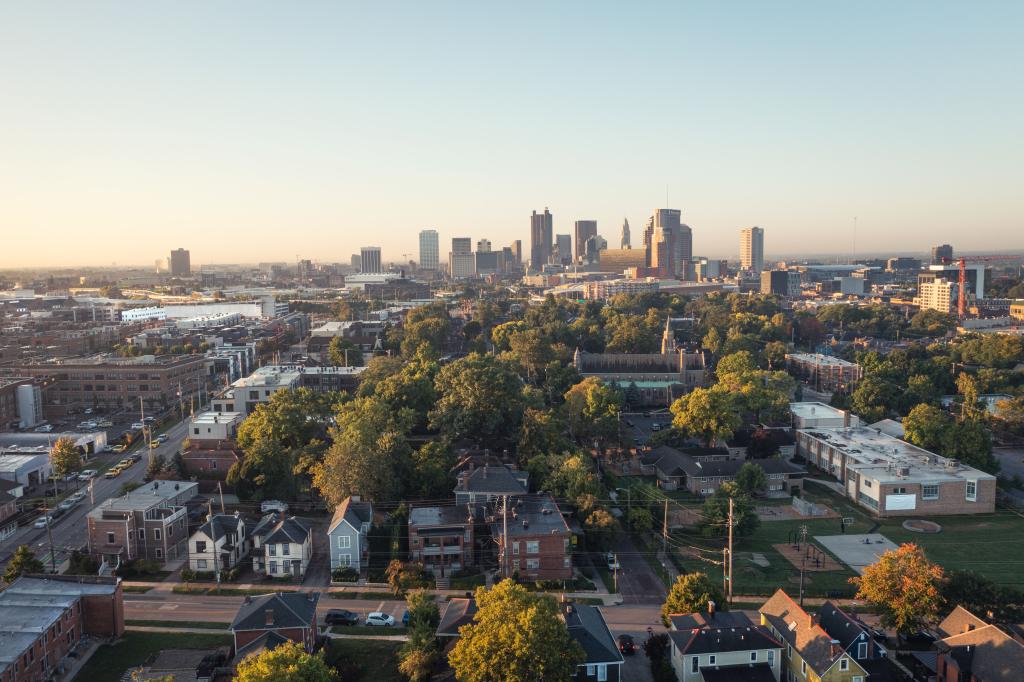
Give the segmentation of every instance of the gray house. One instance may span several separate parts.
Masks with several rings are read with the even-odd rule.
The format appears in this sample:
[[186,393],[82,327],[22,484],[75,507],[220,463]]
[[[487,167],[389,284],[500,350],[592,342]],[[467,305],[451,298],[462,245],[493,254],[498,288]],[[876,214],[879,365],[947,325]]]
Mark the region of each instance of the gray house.
[[233,515],[221,514],[209,516],[207,520],[188,540],[189,568],[195,571],[229,570],[235,567],[250,553],[250,540],[247,533],[245,521],[237,512]]
[[528,493],[528,472],[514,470],[505,465],[485,465],[478,467],[470,466],[470,468],[458,474],[457,484],[454,490],[457,505],[488,502],[505,495],[512,496],[521,496]]
[[367,535],[372,524],[373,512],[371,503],[361,501],[357,495],[347,498],[338,505],[327,531],[330,550],[330,564],[331,570],[344,567],[350,567],[360,572],[366,567],[369,549]]

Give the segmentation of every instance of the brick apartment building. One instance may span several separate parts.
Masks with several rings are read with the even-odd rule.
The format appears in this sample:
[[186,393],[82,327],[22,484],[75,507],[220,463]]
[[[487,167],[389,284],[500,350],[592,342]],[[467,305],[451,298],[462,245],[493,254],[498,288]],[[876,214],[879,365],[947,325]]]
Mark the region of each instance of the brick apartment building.
[[144,356],[133,358],[121,358],[110,355],[8,366],[3,372],[9,376],[48,378],[54,382],[44,393],[44,411],[49,415],[60,416],[80,409],[100,407],[105,408],[137,407],[141,397],[147,409],[165,408],[177,403],[179,399],[187,401],[205,387],[208,376],[205,359],[200,356]]
[[120,637],[125,629],[122,585],[119,578],[52,575],[25,575],[16,580],[0,593],[0,682],[36,682],[58,676],[68,667],[65,662],[67,655],[77,647],[83,635],[106,639]]
[[90,511],[87,517],[89,554],[111,566],[139,559],[146,559],[162,563],[171,559],[187,558],[188,523],[186,503],[198,493],[198,484],[194,482],[172,481],[154,481],[121,497],[110,498]]
[[428,506],[414,507],[410,510],[408,524],[410,561],[422,563],[427,571],[443,576],[478,563],[474,550],[474,520],[473,507],[468,504],[457,504],[453,506]]
[[505,552],[504,520],[499,510],[491,527],[491,532],[497,544],[499,555],[504,557],[508,575],[517,574],[523,580],[554,580],[571,579],[573,575],[572,556],[573,539],[572,532],[552,497],[548,493],[517,498],[508,511],[507,532],[509,551]]

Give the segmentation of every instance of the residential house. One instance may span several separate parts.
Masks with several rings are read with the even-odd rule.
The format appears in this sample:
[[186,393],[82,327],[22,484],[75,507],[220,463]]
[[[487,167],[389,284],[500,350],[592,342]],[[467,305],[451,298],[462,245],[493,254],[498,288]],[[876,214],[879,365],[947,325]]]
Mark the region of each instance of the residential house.
[[410,560],[422,563],[426,571],[444,576],[477,563],[474,542],[474,514],[472,505],[460,504],[453,506],[424,506],[414,507],[410,510],[408,524]]
[[783,644],[783,679],[792,682],[807,680],[811,682],[866,682],[869,674],[860,663],[844,649],[841,641],[837,640],[822,627],[815,616],[807,613],[780,588],[760,609],[761,624],[769,630],[772,637]]
[[711,625],[707,627],[688,629],[673,629],[668,634],[671,642],[670,660],[677,679],[681,682],[780,682],[782,678],[782,645],[765,626],[750,624],[736,627]]
[[1024,644],[994,625],[975,627],[976,623],[967,622],[963,632],[945,637],[934,644],[937,650],[936,667],[936,682],[1018,682],[1024,675]]
[[138,559],[145,559],[161,563],[171,560],[188,557],[187,503],[196,496],[199,487],[195,482],[159,480],[147,484],[122,496],[109,498],[91,510],[87,516],[87,538],[90,554],[110,567]]
[[[723,483],[735,480],[735,476],[746,461],[732,458],[726,448],[697,450],[700,454],[696,457],[667,446],[662,446],[641,457],[641,472],[657,475],[659,487],[669,491],[685,489],[696,495],[709,496]],[[765,492],[769,496],[780,496],[799,495],[803,488],[803,479],[806,473],[803,468],[779,458],[766,458],[753,461],[765,470],[768,486]]]
[[710,601],[706,610],[687,614],[669,614],[670,630],[687,631],[698,629],[731,628],[745,628],[755,625],[742,611],[723,611],[716,609],[715,602]]
[[818,623],[833,640],[838,642],[842,649],[853,658],[860,662],[886,657],[886,650],[879,646],[873,638],[869,629],[865,624],[842,610],[830,601],[826,601],[817,610]]
[[560,602],[560,611],[571,638],[580,646],[584,653],[586,659],[578,665],[573,679],[579,682],[618,682],[621,678],[623,658],[600,611],[596,607],[572,602]]
[[304,576],[312,555],[312,529],[302,521],[293,516],[286,518],[276,513],[264,516],[252,530],[253,570],[258,573],[273,577],[300,577]]
[[289,640],[301,644],[307,652],[313,652],[316,643],[317,627],[316,611],[320,594],[316,592],[280,592],[271,594],[245,598],[230,627],[233,636],[236,661],[264,649],[269,649]]
[[503,496],[516,496],[528,494],[528,473],[515,470],[506,465],[485,465],[477,467],[472,466],[458,474],[457,483],[454,492],[457,504],[474,504],[492,501]]
[[366,568],[369,555],[368,535],[373,519],[372,503],[361,501],[358,496],[350,496],[341,502],[336,509],[327,531],[329,543],[330,565],[332,570],[344,567],[350,567],[359,572]]
[[[511,505],[506,519],[499,511],[491,525],[491,533],[497,544],[499,555],[505,563],[504,569],[507,575],[517,574],[523,580],[567,580],[573,577],[572,553],[573,545],[573,533],[554,500],[548,493],[519,497]],[[504,550],[507,531],[508,551]]]
[[210,411],[194,416],[189,427],[188,446],[182,453],[182,458],[186,471],[203,478],[225,480],[228,472],[233,465],[241,460],[242,454],[235,443],[238,427],[246,416],[238,412],[220,412]]
[[122,583],[119,578],[107,577],[51,575],[22,575],[0,593],[0,682],[33,682],[61,677],[72,662],[67,657],[79,647],[83,637],[112,640],[121,636],[125,629]]
[[472,623],[477,609],[475,598],[452,598],[444,605],[436,632],[437,637],[449,641],[459,636],[459,628]]
[[209,516],[206,522],[197,529],[189,539],[188,545],[189,561],[189,568],[194,571],[230,570],[238,566],[243,559],[248,556],[250,549],[250,541],[246,527],[245,519],[236,512],[234,515],[220,514]]

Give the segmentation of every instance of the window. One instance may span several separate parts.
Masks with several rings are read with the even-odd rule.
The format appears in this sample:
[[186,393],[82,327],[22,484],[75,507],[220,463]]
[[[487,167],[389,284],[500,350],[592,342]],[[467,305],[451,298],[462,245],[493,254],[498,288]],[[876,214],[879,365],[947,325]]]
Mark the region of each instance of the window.
[[769,667],[773,667],[774,665],[775,654],[774,650],[767,650],[767,660]]
[[107,543],[110,544],[114,544],[115,539],[114,537],[114,533],[112,532],[107,532]]
[[939,489],[938,485],[922,485],[921,492],[922,500],[933,500],[938,499],[939,493]]
[[270,561],[269,563],[269,567],[268,572],[272,574],[277,573],[277,562],[275,561]]
[[155,540],[161,540],[161,531],[158,527],[153,530]]
[[268,544],[269,551],[269,555],[273,557],[278,555],[277,554],[277,549],[276,545],[272,544],[270,544],[269,546]]
[[849,670],[849,659],[845,658],[840,659],[840,669],[841,671],[845,671]]
[[858,644],[857,657],[859,660],[863,660],[867,658],[867,650],[868,646],[866,642],[862,642]]
[[539,559],[526,559],[526,570],[535,570],[539,569]]
[[158,559],[162,558],[163,554],[162,549],[158,548],[155,551],[156,558]]
[[520,547],[520,543],[518,542],[513,542],[512,545],[513,550],[513,554],[515,555],[519,554]]
[[756,662],[757,660],[757,651],[751,651],[750,654],[750,661],[752,662]]
[[852,678],[852,682],[864,682],[864,677],[862,676],[855,676]]
[[143,540],[145,540],[145,530],[140,528],[139,530],[138,528],[138,539]]
[[906,494],[907,489],[905,488],[907,487],[895,487],[893,490],[893,494]]
[[595,674],[595,670],[596,666],[593,664],[588,664],[587,666],[587,670],[586,674],[589,676],[594,676]]
[[526,554],[539,554],[539,541],[526,541]]
[[699,657],[695,656],[691,660],[691,673],[699,673]]
[[863,479],[862,482],[863,487],[867,488],[871,488],[872,486],[872,482],[871,480]]
[[290,543],[286,543],[282,544],[282,556],[286,556],[290,555]]
[[343,535],[338,537],[338,549],[347,549],[351,547],[351,539],[348,535]]
[[339,555],[339,565],[344,567],[351,566],[351,553],[343,553]]
[[206,541],[197,541],[195,544],[195,551],[198,553],[206,553]]
[[716,665],[716,655],[709,655],[709,665],[713,666]]
[[966,501],[976,501],[977,497],[977,481],[966,481]]
[[197,569],[206,569],[207,567],[207,560],[205,559],[200,559],[196,561],[197,565]]
[[572,567],[571,566],[571,557],[567,556],[565,556],[563,562],[563,567],[568,568]]
[[607,664],[597,664],[597,678],[598,682],[606,682],[608,678],[607,677]]
[[805,677],[806,675],[806,670],[807,666],[805,660],[801,660],[801,672]]

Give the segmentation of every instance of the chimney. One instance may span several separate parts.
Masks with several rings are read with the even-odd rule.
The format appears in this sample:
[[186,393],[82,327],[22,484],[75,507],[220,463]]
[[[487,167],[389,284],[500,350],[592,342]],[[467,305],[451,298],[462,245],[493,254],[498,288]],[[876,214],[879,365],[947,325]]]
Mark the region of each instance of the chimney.
[[243,600],[243,604],[247,604],[246,605],[250,604],[252,600],[250,595],[246,595]]
[[711,620],[715,617],[716,605],[714,600],[709,600],[707,606],[709,620]]
[[839,641],[840,640],[832,639],[830,642],[830,656],[833,658],[841,654],[843,650]]
[[274,626],[274,609],[265,609],[265,624],[268,626]]
[[850,428],[850,414],[849,410],[842,410],[843,420],[843,428]]

